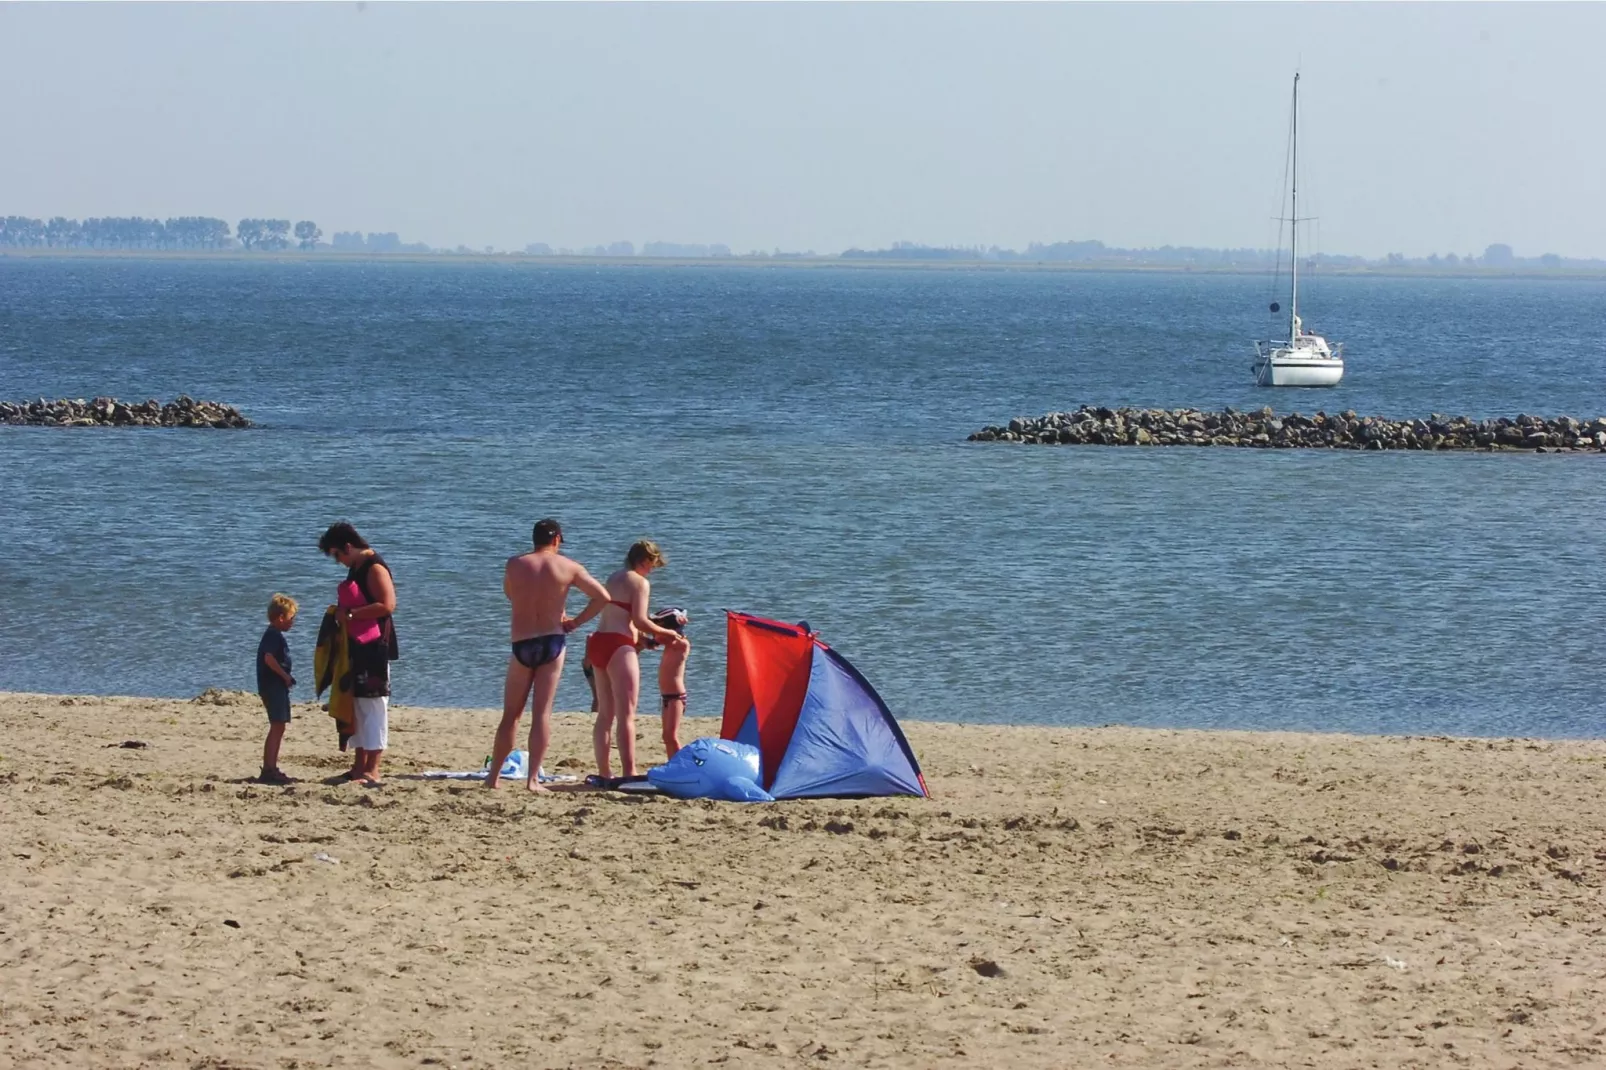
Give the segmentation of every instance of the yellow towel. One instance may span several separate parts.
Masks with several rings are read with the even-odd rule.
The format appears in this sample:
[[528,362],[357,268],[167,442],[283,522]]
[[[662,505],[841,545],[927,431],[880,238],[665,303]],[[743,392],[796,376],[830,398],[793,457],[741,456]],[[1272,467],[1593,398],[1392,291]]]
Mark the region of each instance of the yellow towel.
[[319,628],[314,658],[316,694],[321,696],[325,690],[331,691],[327,710],[343,736],[354,735],[355,727],[353,685],[346,628],[339,622],[338,607],[332,605],[327,608]]

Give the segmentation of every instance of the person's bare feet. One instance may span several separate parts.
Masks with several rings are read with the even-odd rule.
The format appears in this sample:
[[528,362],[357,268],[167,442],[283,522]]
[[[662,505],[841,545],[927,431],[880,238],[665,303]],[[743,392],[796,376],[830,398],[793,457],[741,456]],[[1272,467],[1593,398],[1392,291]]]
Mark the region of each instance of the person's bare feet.
[[496,790],[499,786],[499,778],[494,772],[485,778],[484,785],[487,789]]
[[537,778],[532,777],[527,780],[527,790],[532,793],[541,794],[547,794],[552,793],[551,789],[540,783]]

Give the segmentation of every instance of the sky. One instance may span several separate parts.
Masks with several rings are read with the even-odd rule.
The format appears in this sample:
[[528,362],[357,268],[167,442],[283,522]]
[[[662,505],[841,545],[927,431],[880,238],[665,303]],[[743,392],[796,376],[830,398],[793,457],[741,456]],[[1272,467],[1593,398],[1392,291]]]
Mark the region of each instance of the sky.
[[1301,213],[1319,216],[1305,240],[1332,254],[1480,253],[1491,242],[1509,242],[1519,254],[1606,257],[1606,142],[1600,110],[1606,99],[1606,4],[916,4],[25,4],[1,4],[0,215],[309,217],[325,230],[398,231],[406,241],[519,249],[531,241],[575,248],[621,240],[727,244],[737,251],[878,248],[900,240],[966,246],[1095,239],[1117,246],[1269,247],[1276,243],[1293,71],[1301,70]]

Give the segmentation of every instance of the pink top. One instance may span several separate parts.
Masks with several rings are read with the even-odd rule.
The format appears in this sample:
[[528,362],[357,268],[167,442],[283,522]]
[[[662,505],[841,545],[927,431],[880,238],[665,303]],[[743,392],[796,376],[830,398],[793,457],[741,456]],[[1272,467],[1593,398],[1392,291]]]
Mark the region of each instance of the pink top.
[[[343,608],[357,608],[368,604],[367,599],[355,581],[346,580],[337,586],[337,604]],[[381,630],[377,620],[353,620],[348,628],[351,639],[359,643],[370,643],[380,638]]]

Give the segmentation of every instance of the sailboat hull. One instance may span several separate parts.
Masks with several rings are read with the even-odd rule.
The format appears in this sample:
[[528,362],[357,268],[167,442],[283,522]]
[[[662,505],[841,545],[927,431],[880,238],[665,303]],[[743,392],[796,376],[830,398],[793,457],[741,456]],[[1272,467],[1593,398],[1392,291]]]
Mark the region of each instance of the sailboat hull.
[[1341,382],[1344,372],[1343,360],[1335,358],[1319,359],[1295,358],[1283,360],[1273,358],[1259,362],[1255,367],[1257,385],[1272,387],[1334,387]]
[[1253,368],[1257,385],[1275,387],[1330,387],[1338,385],[1344,374],[1343,343],[1331,346],[1319,335],[1307,332],[1296,335],[1294,342],[1265,342],[1256,344],[1256,361]]

